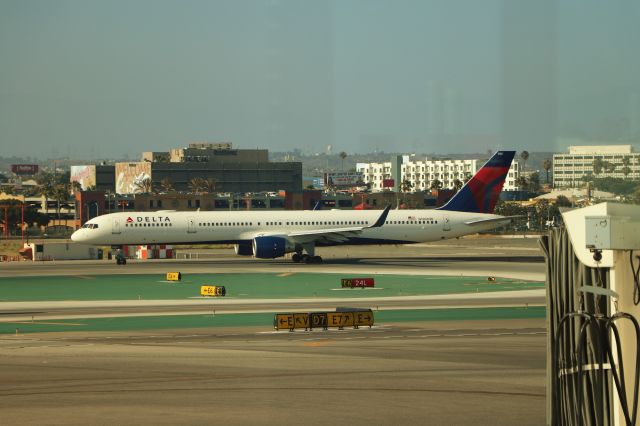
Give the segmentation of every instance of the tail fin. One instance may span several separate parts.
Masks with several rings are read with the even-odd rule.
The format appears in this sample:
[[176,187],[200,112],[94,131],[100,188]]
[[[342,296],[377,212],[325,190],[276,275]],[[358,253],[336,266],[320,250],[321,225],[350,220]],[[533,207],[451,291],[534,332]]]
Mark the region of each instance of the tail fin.
[[492,213],[501,191],[516,151],[497,151],[483,166],[445,205],[438,209],[442,210],[481,213]]

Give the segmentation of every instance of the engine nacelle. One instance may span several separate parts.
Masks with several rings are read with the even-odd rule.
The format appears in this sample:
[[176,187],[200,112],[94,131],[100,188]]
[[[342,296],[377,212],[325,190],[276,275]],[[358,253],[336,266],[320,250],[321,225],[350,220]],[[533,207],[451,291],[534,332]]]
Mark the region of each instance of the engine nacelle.
[[245,243],[235,244],[234,248],[235,250],[235,254],[237,255],[248,256],[253,255],[253,250],[252,245],[249,241]]
[[253,255],[257,258],[270,259],[284,256],[287,253],[295,251],[294,245],[288,242],[285,238],[266,236],[264,237],[256,237],[253,241]]

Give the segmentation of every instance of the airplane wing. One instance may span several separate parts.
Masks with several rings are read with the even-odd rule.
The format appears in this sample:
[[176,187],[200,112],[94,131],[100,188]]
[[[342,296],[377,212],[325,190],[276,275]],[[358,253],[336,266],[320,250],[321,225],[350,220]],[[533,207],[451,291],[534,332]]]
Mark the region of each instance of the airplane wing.
[[520,215],[517,215],[513,216],[505,216],[494,218],[486,218],[476,219],[464,222],[464,224],[473,226],[474,225],[484,224],[491,223],[510,222],[513,219],[525,217],[525,216]]
[[274,236],[280,236],[296,243],[307,243],[319,241],[334,242],[342,242],[346,241],[351,237],[358,235],[364,229],[380,227],[384,224],[391,206],[387,206],[374,224],[367,226],[354,226],[326,229],[316,229],[290,232],[285,234],[281,233],[275,233],[261,234],[261,236],[269,235]]

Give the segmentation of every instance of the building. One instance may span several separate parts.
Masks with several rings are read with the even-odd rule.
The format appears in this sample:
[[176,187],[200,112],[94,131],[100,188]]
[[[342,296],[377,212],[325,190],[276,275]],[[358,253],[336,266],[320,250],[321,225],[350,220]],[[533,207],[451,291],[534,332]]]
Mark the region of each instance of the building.
[[236,192],[240,193],[284,190],[289,191],[302,191],[302,162],[269,162],[267,149],[233,149],[231,144],[226,142],[213,144],[203,143],[190,144],[185,148],[172,149],[168,152],[143,152],[141,162],[121,162],[115,164],[115,192],[119,194],[132,194],[158,191],[163,192],[175,191],[180,192],[194,191],[194,179],[198,178],[206,181],[208,192]]
[[570,146],[567,154],[553,154],[553,183],[555,188],[572,187],[581,187],[586,179],[607,177],[625,179],[637,179],[640,175],[640,153],[635,153],[632,145],[595,145],[591,146]]
[[[476,173],[486,161],[477,159],[461,160],[413,160],[411,156],[406,155],[392,157],[391,161],[383,163],[357,163],[356,170],[362,174],[364,182],[370,185],[371,191],[376,192],[387,190],[397,191],[402,189],[402,181],[409,181],[411,185],[410,190],[405,192],[429,191],[433,181],[437,180],[442,183],[442,189],[456,188],[456,180],[464,182]],[[519,173],[518,161],[514,159],[503,188],[506,191],[514,191],[518,189],[516,183]]]
[[76,165],[70,167],[70,181],[79,183],[83,191],[91,190],[104,191],[112,191],[115,186],[115,165]]

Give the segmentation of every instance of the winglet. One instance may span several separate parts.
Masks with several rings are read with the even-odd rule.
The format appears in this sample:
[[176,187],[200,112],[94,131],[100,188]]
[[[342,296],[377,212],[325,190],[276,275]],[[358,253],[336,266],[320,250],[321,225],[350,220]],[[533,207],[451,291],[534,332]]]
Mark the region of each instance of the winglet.
[[390,205],[387,205],[384,210],[380,216],[374,224],[370,226],[370,228],[381,227],[385,222],[391,207]]

